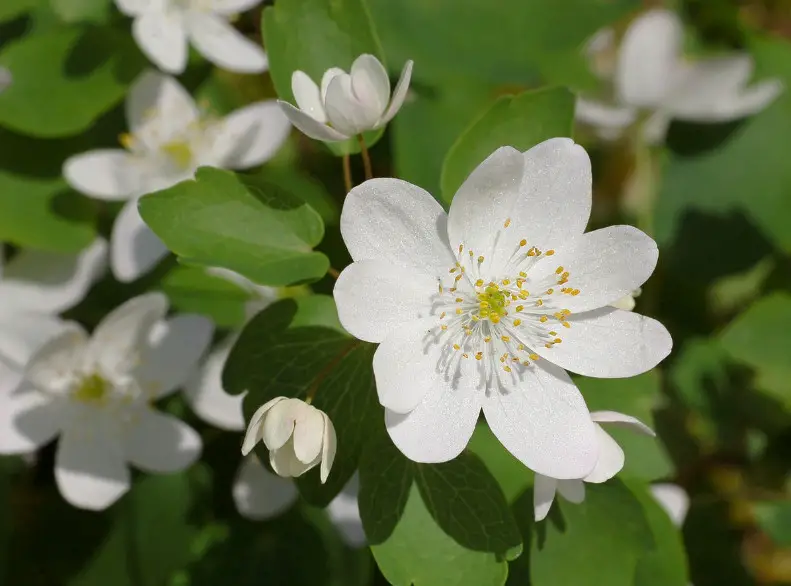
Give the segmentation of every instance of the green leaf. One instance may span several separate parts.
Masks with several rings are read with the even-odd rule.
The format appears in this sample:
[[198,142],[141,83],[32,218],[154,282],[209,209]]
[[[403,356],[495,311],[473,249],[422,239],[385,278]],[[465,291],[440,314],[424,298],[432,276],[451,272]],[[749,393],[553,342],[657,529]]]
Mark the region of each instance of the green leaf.
[[191,559],[190,546],[199,531],[192,516],[202,485],[206,485],[205,468],[195,468],[192,472],[165,476],[149,476],[140,481],[117,506],[115,523],[105,543],[99,548],[91,561],[75,579],[68,586],[156,586],[165,582]]
[[27,12],[34,10],[41,2],[43,0],[3,0],[0,4],[0,23],[6,20],[9,20]]
[[643,511],[652,531],[655,544],[653,551],[644,554],[638,562],[635,575],[634,586],[687,586],[689,582],[686,555],[682,537],[680,532],[664,510],[654,498],[646,486],[631,481],[628,486],[643,507]]
[[196,267],[177,266],[166,275],[161,283],[162,290],[166,293],[174,309],[183,312],[198,313],[211,317],[219,327],[237,327],[243,325],[245,318],[245,305],[251,298],[249,292],[226,279],[207,273],[205,269]]
[[[325,71],[333,67],[340,67],[348,72],[353,61],[361,54],[369,53],[384,61],[382,51],[368,11],[366,0],[336,0],[329,2],[322,0],[279,0],[275,5],[264,10],[262,25],[269,63],[270,73],[280,98],[295,105],[291,87],[291,77],[294,71],[301,70],[319,84]],[[326,145],[336,154],[353,153],[359,150],[356,139]],[[378,139],[384,130],[366,133],[366,143],[370,148]]]
[[309,205],[319,214],[326,225],[338,225],[340,214],[337,202],[333,199],[321,183],[307,176],[292,168],[280,168],[272,166],[268,166],[255,175],[257,184],[267,192],[275,192],[281,190],[287,193],[287,197],[300,199]]
[[112,10],[112,0],[49,0],[52,8],[62,21],[68,23],[87,22],[102,23],[108,20]]
[[468,445],[469,450],[480,457],[488,469],[496,479],[508,502],[512,502],[522,494],[526,488],[533,485],[533,473],[509,452],[494,435],[486,424],[480,423],[477,427]]
[[571,135],[574,113],[574,95],[562,88],[546,88],[517,95],[498,98],[457,140],[448,153],[443,165],[441,182],[442,188],[442,199],[449,204],[456,191],[471,172],[493,152],[501,146],[511,146],[523,152],[549,138]]
[[522,539],[504,495],[497,482],[479,458],[473,454],[465,452],[450,462],[432,465],[424,464],[416,465],[415,479],[425,505],[440,527],[458,543],[470,550],[491,552],[510,560],[516,558],[522,551]]
[[330,267],[326,256],[311,249],[322,240],[324,230],[320,216],[309,206],[279,190],[266,190],[255,177],[237,175],[229,171],[204,167],[197,170],[195,179],[185,181],[165,190],[142,197],[138,206],[145,221],[170,249],[190,264],[224,267],[239,273],[258,283],[274,286],[282,286],[319,279]]
[[753,513],[761,529],[771,538],[775,545],[782,548],[791,547],[791,503],[787,501],[765,501],[752,504]]
[[122,100],[130,84],[145,65],[145,61],[130,36],[108,29],[72,29],[28,36],[6,47],[0,54],[0,66],[7,68],[13,76],[13,82],[0,96],[0,124],[17,131],[39,137],[56,137],[72,135],[85,130],[98,118]]
[[735,361],[745,364],[755,369],[759,377],[759,387],[784,403],[791,407],[791,364],[788,358],[788,350],[791,346],[791,296],[784,293],[775,293],[758,300],[744,312],[735,318],[721,334],[722,346]]
[[[374,385],[372,366],[374,345],[357,341],[333,326],[293,325],[298,313],[296,301],[284,299],[262,311],[246,325],[230,354],[223,371],[223,387],[235,395],[247,389],[244,406],[249,417],[260,405],[278,396],[304,399],[313,396],[312,404],[330,417],[336,430],[338,444],[336,458],[326,484],[320,484],[317,468],[298,480],[298,486],[303,496],[313,504],[324,507],[337,495],[357,468],[363,445],[382,418]],[[315,312],[319,320],[327,321],[327,314]],[[302,313],[315,309],[308,307]]]
[[392,534],[387,541],[370,547],[382,573],[390,583],[396,586],[434,586],[438,584],[445,586],[502,586],[507,576],[507,563],[498,560],[494,554],[466,549],[449,536],[439,527],[427,508],[417,486],[412,485],[405,508]]
[[[660,406],[661,396],[659,374],[651,370],[644,374],[626,379],[598,379],[586,377],[579,377],[574,380],[585,397],[588,407],[591,411],[612,410],[635,416],[653,429],[654,425],[653,411]],[[671,474],[673,470],[672,463],[659,438],[651,437],[612,425],[603,424],[604,428],[624,450],[626,461],[620,476],[628,478],[633,477],[648,481],[665,477]]]
[[96,208],[95,203],[71,190],[63,179],[33,179],[0,171],[0,241],[6,241],[18,246],[27,247],[56,252],[76,252],[87,246],[96,236],[95,222]]
[[640,501],[618,480],[602,484],[586,484],[586,500],[581,504],[574,504],[557,497],[547,521],[536,524],[531,546],[531,584],[535,586],[633,586],[638,561],[654,547],[653,532]]

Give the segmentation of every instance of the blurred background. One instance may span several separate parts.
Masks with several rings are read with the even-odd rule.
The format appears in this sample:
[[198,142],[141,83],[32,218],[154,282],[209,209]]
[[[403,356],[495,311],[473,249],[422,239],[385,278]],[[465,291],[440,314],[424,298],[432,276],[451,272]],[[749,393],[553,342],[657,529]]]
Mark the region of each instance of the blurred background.
[[[674,353],[655,371],[626,381],[578,380],[586,397],[598,395],[606,408],[635,414],[656,425],[659,441],[617,436],[628,454],[624,476],[675,483],[690,496],[683,534],[692,581],[696,586],[791,585],[791,93],[786,89],[746,114],[727,121],[672,120],[663,139],[648,145],[634,125],[612,137],[579,119],[573,137],[589,151],[594,167],[593,227],[623,222],[636,225],[658,240],[660,252],[659,268],[636,300],[636,311],[659,319],[674,335]],[[591,100],[615,100],[601,67],[612,67],[618,40],[643,11],[661,7],[675,11],[684,23],[683,51],[693,61],[739,50],[754,59],[753,79],[791,83],[791,0],[691,0],[672,2],[625,0],[367,0],[393,80],[409,58],[416,62],[411,89],[403,108],[371,151],[375,176],[394,176],[413,182],[446,201],[442,163],[461,135],[500,97],[543,86],[563,86]],[[219,431],[198,419],[181,396],[173,396],[162,407],[202,432],[205,453],[197,465],[177,475],[144,478],[124,500],[103,513],[81,512],[62,501],[53,483],[53,446],[26,457],[0,456],[0,584],[15,586],[143,586],[385,584],[367,548],[338,538],[338,530],[324,512],[301,504],[264,523],[245,519],[236,511],[231,490],[238,462],[239,434]],[[109,0],[0,0],[0,131],[0,236],[7,259],[26,249],[75,254],[99,235],[107,238],[122,203],[94,200],[71,189],[61,175],[65,158],[96,148],[115,148],[126,129],[123,100],[131,82],[149,65],[130,34],[130,20]],[[218,338],[243,324],[250,291],[169,257],[143,277],[127,284],[105,275],[66,316],[93,328],[109,310],[144,290],[164,290],[175,310],[206,314],[218,324]],[[325,219],[326,237],[318,246],[338,268],[349,262],[336,226],[344,192],[339,160],[323,145],[294,131],[273,159],[254,173],[309,202]],[[193,53],[181,81],[202,107],[219,115],[277,94],[268,74],[244,75],[221,70]],[[233,24],[249,38],[261,41],[261,10],[277,2],[266,2],[240,15]],[[589,41],[605,26],[615,31],[615,46],[598,51]],[[331,294],[334,281],[329,276],[312,286],[313,292]],[[524,574],[513,570],[508,584],[527,584]],[[352,176],[361,181],[363,165],[353,156]],[[529,506],[517,510],[517,516],[533,516]],[[474,442],[472,448],[485,454],[489,446]]]

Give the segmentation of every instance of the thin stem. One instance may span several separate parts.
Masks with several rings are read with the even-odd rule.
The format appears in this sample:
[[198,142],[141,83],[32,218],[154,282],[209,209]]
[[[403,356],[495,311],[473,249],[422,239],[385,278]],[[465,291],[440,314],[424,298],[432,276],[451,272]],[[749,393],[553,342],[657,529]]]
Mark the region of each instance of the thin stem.
[[345,190],[346,193],[350,192],[352,188],[352,179],[351,172],[350,157],[348,153],[347,153],[342,156],[343,171]]
[[328,271],[327,271],[330,276],[337,280],[340,275],[340,272],[336,269],[332,267],[329,267]]
[[357,136],[361,151],[361,156],[363,161],[366,180],[374,178],[373,177],[371,162],[370,157],[365,141],[365,140],[362,134],[358,134]]

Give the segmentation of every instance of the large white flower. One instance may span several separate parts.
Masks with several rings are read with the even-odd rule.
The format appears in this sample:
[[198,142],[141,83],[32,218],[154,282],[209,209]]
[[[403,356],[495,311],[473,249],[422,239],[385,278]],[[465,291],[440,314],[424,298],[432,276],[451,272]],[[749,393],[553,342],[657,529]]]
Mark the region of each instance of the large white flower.
[[54,474],[60,491],[68,502],[78,507],[97,510],[106,508],[122,496],[130,487],[129,463],[148,472],[169,473],[188,467],[198,457],[201,447],[200,436],[180,420],[154,410],[152,402],[171,393],[183,383],[209,343],[213,327],[204,317],[184,315],[165,320],[167,301],[161,293],[150,293],[130,300],[109,314],[89,337],[78,324],[71,323],[61,333],[44,344],[30,361],[18,391],[0,399],[0,454],[28,453],[59,436]]
[[377,129],[387,124],[396,114],[404,102],[410,82],[413,62],[407,60],[391,99],[389,78],[381,62],[374,55],[364,54],[355,59],[349,74],[339,68],[331,68],[324,73],[320,87],[303,71],[295,71],[292,75],[292,92],[299,108],[283,101],[278,101],[291,123],[310,138],[328,142],[341,141],[370,130]]
[[576,114],[578,119],[597,128],[604,139],[617,137],[623,129],[635,122],[642,113],[647,116],[642,131],[646,141],[653,144],[663,141],[671,119],[699,122],[720,122],[733,120],[756,113],[773,101],[782,90],[782,83],[775,79],[763,81],[748,87],[754,65],[752,58],[745,53],[690,61],[683,59],[683,24],[674,12],[654,8],[633,21],[626,32],[612,65],[606,57],[613,52],[614,35],[608,30],[598,32],[588,46],[594,72],[613,81],[615,92],[615,104],[608,104],[586,99],[578,99]]
[[256,73],[265,71],[268,67],[268,60],[261,46],[245,37],[229,23],[230,17],[258,5],[262,0],[115,0],[120,11],[134,19],[132,33],[141,50],[162,70],[176,74],[183,73],[187,63],[189,42],[208,60],[224,69],[245,73]]
[[582,479],[558,479],[539,474],[535,474],[534,497],[534,506],[535,518],[538,522],[546,517],[554,500],[556,491],[569,501],[578,504],[584,501],[585,494],[584,482],[595,483],[602,483],[613,477],[623,468],[625,461],[624,452],[613,438],[603,430],[599,423],[610,423],[616,425],[620,425],[638,432],[653,436],[656,434],[647,426],[634,417],[611,411],[600,411],[590,413],[591,418],[596,424],[596,430],[599,443],[599,458],[594,469]]
[[570,139],[557,137],[524,152],[502,146],[474,170],[455,195],[448,215],[426,191],[398,179],[373,179],[355,188],[347,196],[341,218],[341,234],[354,261],[339,276],[334,292],[341,323],[355,337],[380,344],[372,363],[390,437],[406,456],[419,462],[442,462],[456,457],[469,441],[481,408],[494,434],[512,454],[533,470],[558,478],[581,478],[593,469],[598,457],[597,435],[583,398],[563,368],[595,377],[629,377],[652,368],[671,351],[671,339],[665,328],[655,320],[607,306],[641,285],[652,273],[659,253],[653,240],[632,226],[618,226],[584,233],[591,209],[591,169],[587,153]]
[[127,98],[126,111],[130,133],[122,136],[122,142],[126,149],[106,149],[91,151],[71,157],[64,163],[63,172],[66,179],[74,188],[92,197],[110,201],[127,200],[126,204],[116,219],[111,240],[111,269],[120,281],[134,280],[149,270],[168,253],[166,247],[143,222],[137,210],[137,199],[141,195],[169,187],[181,181],[192,178],[196,169],[203,165],[234,169],[256,166],[270,159],[286,139],[291,126],[274,101],[258,102],[235,111],[222,119],[209,118],[199,110],[192,98],[176,80],[168,76],[149,71],[143,74],[133,85]]
[[0,251],[0,359],[0,377],[9,391],[15,388],[29,359],[45,341],[60,331],[63,323],[56,315],[79,303],[84,297],[93,283],[106,272],[107,245],[103,239],[97,239],[79,254],[71,255],[25,249],[17,253],[9,262],[5,263]]

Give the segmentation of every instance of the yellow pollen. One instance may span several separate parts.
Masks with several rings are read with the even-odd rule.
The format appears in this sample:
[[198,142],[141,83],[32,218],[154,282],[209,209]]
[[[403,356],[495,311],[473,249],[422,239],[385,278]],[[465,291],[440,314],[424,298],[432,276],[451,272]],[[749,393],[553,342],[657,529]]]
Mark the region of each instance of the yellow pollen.
[[478,256],[477,261],[479,264],[483,262],[484,262],[484,257],[485,256],[482,255]]
[[534,361],[536,361],[539,359],[539,355],[535,354],[536,353],[531,353],[529,356],[530,359]]
[[545,346],[546,348],[550,348],[552,347],[552,343],[546,343]]
[[450,269],[449,268],[449,273],[451,273],[451,274],[456,272],[458,270],[455,267]]
[[562,339],[560,338],[556,338],[552,341],[557,344],[558,344],[562,342]]
[[527,242],[525,239],[522,239],[520,242],[520,247],[522,247],[526,246]]
[[552,336],[557,336],[557,332],[553,331],[551,331],[548,333]]
[[509,366],[505,365],[503,368],[505,371],[509,373],[513,371],[512,370]]
[[457,282],[461,280],[462,279],[462,275],[460,274],[455,277],[455,282]]
[[458,250],[459,250],[459,254],[461,254],[463,250],[464,247],[463,244],[460,244]]
[[562,321],[561,323],[563,327],[568,328],[570,328],[571,327],[569,323],[566,321]]
[[459,315],[463,313],[463,310],[461,308],[457,308],[455,311],[456,314]]
[[575,296],[579,295],[580,291],[579,289],[575,289],[575,290],[571,292],[572,297],[573,296]]
[[483,353],[480,351],[475,354],[476,361],[477,360],[481,360],[483,356]]
[[523,300],[526,300],[529,296],[529,292],[525,290],[523,290],[519,292],[518,297]]
[[460,346],[457,344],[453,344],[454,351],[455,350],[457,351],[460,350]]
[[553,288],[549,288],[546,292],[546,294],[551,295],[554,293],[554,289]]
[[536,247],[533,246],[528,250],[527,255],[528,256],[532,257],[537,255],[537,251]]
[[520,273],[519,271],[519,276],[526,279],[527,275],[525,272],[521,271]]
[[524,306],[522,305],[518,305],[515,310],[517,312],[521,312],[524,308]]
[[441,295],[443,292],[443,287],[440,283],[438,286],[438,290]]
[[484,283],[485,282],[481,279],[479,279],[475,282],[475,286],[478,287],[482,287]]
[[503,279],[501,282],[501,284],[505,286],[509,285],[511,281],[508,279]]
[[446,317],[446,312],[442,312],[439,317],[441,318],[439,319],[444,319],[442,318]]
[[522,362],[523,366],[528,366],[530,365],[529,361],[525,360],[526,361]]
[[456,299],[455,297],[455,302],[459,303],[463,302],[463,298],[459,297],[457,297]]
[[515,326],[519,326],[522,323],[520,319],[516,319],[513,321],[513,325]]
[[524,351],[526,348],[523,344],[519,344],[518,346],[518,350],[520,351]]
[[494,315],[490,315],[489,320],[496,324],[500,322],[500,316],[497,314],[492,314]]
[[555,254],[555,251],[553,250],[549,250],[545,253],[547,256],[551,256]]
[[510,226],[511,220],[509,217],[504,223],[504,228],[508,228]]
[[444,325],[442,325],[440,326],[442,331],[446,331],[448,328],[448,326]]
[[548,320],[547,316],[541,316],[539,319],[540,322],[543,323],[547,322]]
[[484,338],[484,342],[487,343],[491,342],[491,338],[490,336],[487,336]]
[[464,353],[462,354],[463,358],[469,358],[469,355],[466,353]]
[[511,338],[508,336],[504,336],[506,335],[500,337],[502,341],[507,343],[510,342]]
[[539,306],[537,307],[543,306],[543,300],[539,299],[536,302],[536,306]]
[[555,272],[557,273],[555,274],[559,274],[563,273],[564,269],[564,267],[560,266],[558,266]]
[[126,149],[131,150],[134,146],[134,139],[132,135],[128,133],[121,133],[118,138],[120,144]]

